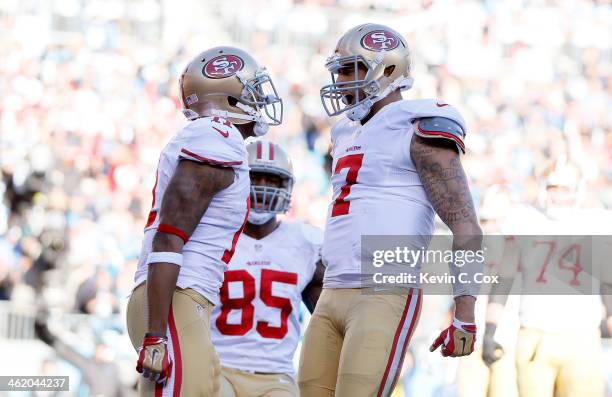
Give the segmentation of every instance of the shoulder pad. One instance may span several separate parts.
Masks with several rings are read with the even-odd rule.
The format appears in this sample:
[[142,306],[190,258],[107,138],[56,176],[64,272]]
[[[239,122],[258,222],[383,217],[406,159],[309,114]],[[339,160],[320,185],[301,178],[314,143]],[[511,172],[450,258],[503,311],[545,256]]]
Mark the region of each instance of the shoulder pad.
[[350,131],[350,125],[349,127],[350,120],[344,118],[339,120],[336,124],[332,126],[330,133],[330,137],[332,146],[332,153],[337,144],[338,138]]
[[451,119],[437,116],[435,117],[426,117],[417,119],[417,121],[415,132],[418,136],[429,139],[443,139],[452,140],[457,146],[461,154],[466,152],[464,143],[465,133],[463,129],[459,123]]
[[179,145],[179,158],[198,162],[227,167],[246,167],[246,149],[244,145],[244,141],[238,130],[229,122],[225,123],[223,119],[216,120],[209,117],[203,117],[190,121],[180,132],[177,141]]

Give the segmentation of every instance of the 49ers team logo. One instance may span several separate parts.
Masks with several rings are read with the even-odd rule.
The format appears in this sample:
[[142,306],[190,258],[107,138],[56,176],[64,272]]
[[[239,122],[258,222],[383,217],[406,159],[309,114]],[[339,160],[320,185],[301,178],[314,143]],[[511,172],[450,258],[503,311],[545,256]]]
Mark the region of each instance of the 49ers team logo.
[[388,31],[382,30],[377,30],[369,33],[363,36],[361,40],[361,45],[365,48],[371,51],[388,51],[397,48],[400,43],[399,38],[394,34]]
[[207,62],[203,68],[203,72],[207,77],[215,79],[228,77],[233,75],[242,69],[244,65],[243,61],[240,57],[233,55],[220,55]]

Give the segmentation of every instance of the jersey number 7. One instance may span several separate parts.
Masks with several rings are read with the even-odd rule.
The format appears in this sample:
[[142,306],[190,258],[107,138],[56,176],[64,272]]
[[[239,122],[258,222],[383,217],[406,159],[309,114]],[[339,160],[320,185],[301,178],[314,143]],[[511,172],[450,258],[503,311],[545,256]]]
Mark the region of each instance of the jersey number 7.
[[351,188],[357,181],[358,174],[362,164],[364,153],[348,155],[338,159],[334,172],[334,175],[339,174],[342,169],[349,168],[349,169],[346,175],[346,184],[343,185],[338,196],[334,201],[331,216],[334,217],[349,214],[350,201],[346,199],[350,192]]
[[[226,335],[238,336],[246,334],[253,327],[255,306],[251,303],[255,298],[255,278],[245,270],[230,270],[225,272],[225,279],[220,292],[221,312],[216,321],[216,325],[221,334]],[[280,309],[281,321],[279,327],[270,326],[267,321],[257,321],[256,330],[263,338],[282,339],[288,331],[287,320],[293,309],[289,298],[280,297],[272,295],[272,283],[276,282],[297,285],[298,278],[296,273],[278,271],[269,269],[261,269],[260,299],[266,306]],[[228,287],[229,282],[241,282],[243,286],[243,298],[230,298]],[[231,310],[242,310],[240,324],[228,324],[227,319]]]

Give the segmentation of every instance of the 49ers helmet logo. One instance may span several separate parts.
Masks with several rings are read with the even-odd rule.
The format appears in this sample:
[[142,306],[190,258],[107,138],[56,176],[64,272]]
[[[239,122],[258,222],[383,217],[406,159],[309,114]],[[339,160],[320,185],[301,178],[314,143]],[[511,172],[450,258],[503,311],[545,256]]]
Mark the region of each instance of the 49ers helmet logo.
[[207,77],[215,79],[229,77],[233,75],[242,69],[244,65],[243,61],[240,57],[233,55],[220,55],[208,61],[203,68],[203,72]]
[[394,34],[388,31],[382,30],[377,30],[368,33],[362,37],[361,41],[361,45],[366,49],[372,51],[388,51],[397,48],[400,43],[399,38]]

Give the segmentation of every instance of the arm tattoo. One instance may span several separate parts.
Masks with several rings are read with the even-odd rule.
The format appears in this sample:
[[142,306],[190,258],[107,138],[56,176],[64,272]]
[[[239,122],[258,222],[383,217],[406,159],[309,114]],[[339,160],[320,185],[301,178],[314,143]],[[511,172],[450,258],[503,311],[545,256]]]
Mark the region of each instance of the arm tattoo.
[[477,225],[476,213],[468,185],[467,179],[456,150],[442,144],[428,141],[414,134],[411,144],[411,156],[427,193],[435,210],[447,226],[452,230],[464,224]]
[[[181,160],[165,191],[160,210],[160,222],[174,226],[185,232],[188,236],[192,234],[213,198],[217,193],[231,185],[234,179],[234,173],[232,169],[202,164],[187,160]],[[158,233],[154,242],[154,247],[158,236],[163,237]]]

